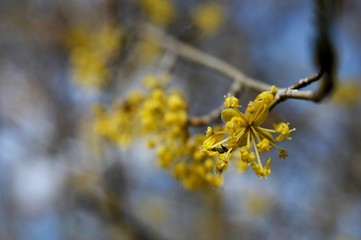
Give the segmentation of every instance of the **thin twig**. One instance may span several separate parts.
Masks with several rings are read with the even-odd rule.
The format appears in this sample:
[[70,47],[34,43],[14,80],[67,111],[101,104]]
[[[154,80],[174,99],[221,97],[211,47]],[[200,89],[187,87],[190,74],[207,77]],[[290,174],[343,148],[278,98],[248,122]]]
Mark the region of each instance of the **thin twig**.
[[279,89],[276,95],[274,103],[270,106],[270,110],[272,110],[275,106],[281,102],[291,98],[296,99],[310,100],[315,101],[316,92],[310,91],[299,91],[298,89],[304,88],[312,83],[317,81],[321,79],[324,74],[324,72],[321,68],[320,71],[317,73],[308,77],[301,79],[291,86],[287,88],[281,89]]
[[295,84],[290,87],[290,89],[300,89],[305,87],[316,81],[320,80],[324,73],[324,71],[323,69],[319,69],[321,70],[317,73],[308,77],[301,79]]

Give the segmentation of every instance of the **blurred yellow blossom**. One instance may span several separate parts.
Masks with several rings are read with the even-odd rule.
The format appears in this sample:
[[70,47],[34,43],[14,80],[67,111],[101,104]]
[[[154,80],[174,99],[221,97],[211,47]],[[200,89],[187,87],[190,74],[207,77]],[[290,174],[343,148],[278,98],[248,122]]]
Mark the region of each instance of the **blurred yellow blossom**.
[[[190,138],[189,138],[184,147],[184,152],[182,156],[178,161],[173,169],[173,175],[175,178],[180,180],[185,188],[194,190],[205,187],[210,186],[218,187],[222,185],[223,181],[222,176],[213,174],[214,169],[216,165],[217,160],[210,156],[203,155],[199,155],[199,145],[203,142],[205,138],[203,135],[198,134]],[[186,161],[179,161],[182,157]]]
[[353,80],[355,81],[345,81],[339,82],[333,93],[331,97],[331,101],[339,105],[343,105],[349,107],[356,106],[359,102],[360,104],[361,97],[359,93],[361,92],[361,85],[359,81]]
[[188,117],[188,105],[184,97],[180,91],[167,89],[168,75],[154,76],[156,75],[149,75],[144,78],[145,92],[135,92],[129,95],[121,102],[115,101],[108,110],[101,105],[94,106],[94,128],[98,135],[111,142],[124,146],[128,146],[136,137],[141,136],[145,138],[148,147],[154,149],[157,155],[157,162],[159,166],[171,172],[176,179],[180,180],[185,188],[192,190],[210,186],[219,186],[223,183],[222,176],[213,173],[218,161],[213,154],[201,154],[199,147],[206,138],[202,135],[197,134],[191,137],[189,136],[187,123]]
[[257,216],[263,216],[266,212],[270,210],[272,201],[272,199],[270,199],[270,197],[263,193],[248,193],[246,196],[245,200],[247,204],[248,208],[248,210],[252,215]]
[[136,136],[140,134],[139,130],[136,127],[137,123],[135,121],[139,118],[138,114],[138,110],[142,101],[144,96],[139,92],[133,92],[122,102],[115,101],[108,112],[102,105],[95,105],[93,110],[94,114],[94,129],[97,134],[102,137],[110,141],[118,144],[127,146],[133,141]]
[[214,2],[208,2],[200,5],[198,7],[195,11],[193,15],[193,20],[195,25],[202,33],[207,34],[211,34],[219,30],[220,28],[223,24],[224,20],[224,15],[223,11],[222,6]]
[[152,22],[161,26],[167,26],[172,23],[176,16],[176,11],[173,5],[171,0],[139,0],[139,4],[140,8],[144,11],[147,16]]
[[79,25],[75,25],[69,29],[66,40],[67,47],[69,48],[69,56],[72,73],[75,81],[80,85],[99,88],[105,85],[109,77],[108,68],[108,64],[118,55],[121,48],[122,31],[116,26],[108,24],[102,24],[94,28],[94,27]]
[[140,64],[147,64],[151,63],[156,60],[160,56],[161,52],[161,49],[159,45],[154,41],[150,39],[141,39],[136,42],[134,51],[136,59]]

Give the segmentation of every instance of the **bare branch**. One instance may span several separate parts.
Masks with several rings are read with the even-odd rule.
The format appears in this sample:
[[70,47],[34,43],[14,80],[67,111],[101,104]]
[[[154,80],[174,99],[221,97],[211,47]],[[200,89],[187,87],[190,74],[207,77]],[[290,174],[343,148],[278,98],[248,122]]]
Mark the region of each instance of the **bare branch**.
[[271,86],[258,80],[248,77],[233,66],[217,58],[199,50],[191,46],[181,42],[166,34],[161,30],[151,25],[147,24],[143,26],[141,33],[143,37],[155,39],[159,44],[162,47],[178,55],[203,65],[215,70],[227,76],[232,80],[240,83],[246,87],[254,89],[258,91],[263,91],[268,90]]
[[321,70],[317,73],[311,76],[301,79],[295,84],[290,87],[292,89],[300,89],[307,86],[316,81],[320,80],[323,74],[324,74],[324,70],[323,69],[319,69]]
[[289,87],[288,88],[280,89],[277,92],[274,103],[271,105],[270,110],[271,110],[278,104],[288,99],[298,99],[314,101],[316,102],[323,98],[324,97],[320,97],[320,95],[325,96],[327,95],[327,91],[325,91],[321,85],[318,90],[314,91],[299,91],[298,89],[304,88],[312,83],[317,81],[321,79],[324,74],[324,72],[321,68],[320,71],[317,73],[306,78],[301,79],[296,83]]
[[[149,24],[145,24],[142,28],[141,35],[146,38],[151,38],[156,40],[160,46],[177,55],[193,61],[215,70],[227,76],[235,82],[231,89],[231,92],[233,88],[235,92],[239,91],[243,87],[247,87],[259,91],[266,91],[270,89],[271,85],[265,83],[247,76],[240,71],[235,67],[217,58],[179,41],[163,32],[163,31]],[[288,99],[300,99],[318,102],[324,98],[329,93],[331,88],[329,86],[333,84],[333,78],[321,68],[319,72],[306,78],[301,79],[291,86],[286,88],[280,88],[277,92],[274,103],[271,107],[270,110],[278,104]],[[197,126],[206,124],[219,116],[222,108],[221,106],[206,115],[198,117],[189,117],[189,124],[192,125]],[[321,79],[323,80],[315,91],[300,91],[299,89],[303,88]],[[324,74],[326,77],[322,78]]]

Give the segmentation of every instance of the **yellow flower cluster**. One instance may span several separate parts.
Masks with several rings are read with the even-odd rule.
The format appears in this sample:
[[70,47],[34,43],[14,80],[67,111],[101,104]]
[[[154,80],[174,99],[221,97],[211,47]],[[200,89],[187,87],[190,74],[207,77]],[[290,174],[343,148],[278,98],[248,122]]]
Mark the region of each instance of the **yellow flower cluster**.
[[176,16],[176,12],[175,9],[170,0],[139,0],[139,5],[141,9],[145,12],[147,16],[153,23],[163,26],[167,26],[172,23]]
[[[274,97],[277,91],[276,87],[272,87],[269,91],[265,91],[261,93],[252,101],[248,105],[244,114],[238,110],[239,106],[237,97],[227,96],[224,103],[226,109],[222,112],[221,116],[225,124],[223,129],[216,131],[209,127],[206,132],[206,138],[201,147],[201,152],[213,155],[218,155],[219,161],[216,166],[216,171],[221,174],[228,166],[232,156],[236,157],[235,153],[239,148],[238,160],[251,166],[253,170],[261,179],[268,176],[271,172],[270,166],[271,158],[268,159],[264,166],[261,161],[260,153],[267,152],[273,147],[279,151],[279,158],[287,158],[287,150],[279,147],[274,143],[281,142],[285,139],[290,139],[289,134],[296,129],[289,129],[289,124],[282,122],[277,124],[273,124],[274,129],[268,129],[261,126],[267,118],[269,113],[269,108],[274,101]],[[271,134],[279,134],[276,138]],[[224,138],[225,134],[228,137]]]
[[84,86],[95,87],[102,87],[106,82],[108,78],[108,65],[111,60],[114,59],[121,49],[122,32],[118,27],[108,24],[104,24],[94,28],[77,25],[70,29],[66,40],[67,46],[70,52],[70,62],[74,78],[77,83]]
[[114,104],[109,111],[105,111],[103,107],[96,106],[95,111],[95,119],[94,126],[98,135],[112,142],[122,145],[128,145],[135,137],[140,136],[146,138],[148,147],[155,149],[157,156],[157,162],[163,168],[173,173],[174,177],[182,182],[185,188],[190,189],[197,189],[209,186],[220,186],[222,183],[222,176],[214,174],[214,170],[217,160],[214,156],[202,155],[199,151],[199,147],[204,140],[204,135],[196,135],[189,137],[187,122],[188,118],[188,107],[185,99],[179,91],[169,90],[166,87],[168,79],[154,76],[147,76],[144,81],[147,88],[146,94],[137,92],[130,95],[121,103]]
[[94,106],[93,110],[94,118],[94,123],[93,125],[95,133],[99,136],[106,139],[111,142],[116,143],[123,146],[127,146],[132,142],[135,137],[140,135],[140,133],[136,127],[135,128],[136,124],[135,120],[139,118],[139,109],[144,98],[143,94],[139,92],[133,92],[122,102],[116,102],[112,104],[111,108],[107,111],[105,107],[99,104]]
[[207,186],[212,186],[217,187],[223,185],[223,179],[221,175],[214,174],[214,170],[216,162],[216,160],[214,157],[200,154],[199,147],[205,139],[204,135],[198,134],[190,138],[189,138],[184,149],[183,157],[177,159],[174,167],[172,172],[174,177],[182,182],[184,187],[188,189],[198,189]]
[[148,146],[153,148],[157,148],[158,164],[164,168],[168,168],[176,156],[180,155],[182,150],[179,146],[181,144],[187,139],[188,135],[186,126],[187,120],[187,105],[181,93],[177,91],[165,91],[164,83],[157,81],[158,79],[154,76],[147,76],[146,83],[149,87],[150,92],[144,103],[139,111],[142,131],[149,137]]
[[208,186],[218,186],[222,184],[222,178],[214,174],[213,170],[215,166],[216,160],[209,156],[204,156],[200,154],[199,147],[205,138],[201,135],[196,135],[189,138],[187,123],[188,116],[187,114],[188,106],[183,96],[177,91],[165,91],[163,84],[159,84],[154,76],[149,76],[146,81],[151,90],[149,97],[146,100],[140,112],[141,125],[144,131],[150,138],[148,141],[148,146],[156,149],[158,160],[158,164],[163,168],[170,170],[175,178],[181,181],[186,189],[197,189]]

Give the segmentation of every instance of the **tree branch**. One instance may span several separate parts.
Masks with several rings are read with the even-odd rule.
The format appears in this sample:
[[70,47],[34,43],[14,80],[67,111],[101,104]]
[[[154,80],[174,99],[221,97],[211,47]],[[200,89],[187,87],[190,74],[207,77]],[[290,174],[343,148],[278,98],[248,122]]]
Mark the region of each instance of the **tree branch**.
[[[235,67],[222,60],[208,54],[191,46],[179,41],[163,32],[163,31],[149,24],[142,25],[141,37],[151,38],[157,41],[160,46],[177,55],[203,65],[219,72],[233,80],[234,82],[230,90],[236,93],[238,91],[243,87],[247,87],[259,91],[266,91],[270,89],[271,85],[265,83],[247,76],[240,71]],[[330,91],[329,85],[334,79],[326,72],[322,68],[315,74],[299,80],[290,87],[278,89],[274,103],[271,107],[270,110],[278,104],[288,99],[298,99],[318,102],[324,98]],[[218,117],[221,111],[222,107],[219,107],[206,115],[198,117],[189,117],[189,124],[192,125],[197,126],[206,124],[215,118]],[[323,78],[323,81],[315,91],[301,91],[299,90]],[[322,78],[325,75],[326,77]]]
[[219,59],[197,49],[191,46],[181,42],[168,35],[161,30],[149,24],[145,24],[142,28],[141,35],[146,38],[151,38],[157,41],[160,46],[178,55],[183,57],[215,70],[227,76],[234,81],[238,82],[247,87],[254,89],[258,91],[263,91],[268,90],[271,86],[258,80],[248,77],[233,66]]

